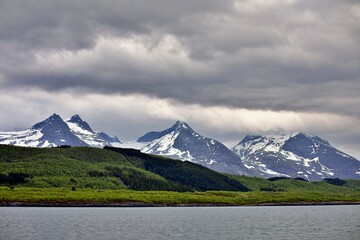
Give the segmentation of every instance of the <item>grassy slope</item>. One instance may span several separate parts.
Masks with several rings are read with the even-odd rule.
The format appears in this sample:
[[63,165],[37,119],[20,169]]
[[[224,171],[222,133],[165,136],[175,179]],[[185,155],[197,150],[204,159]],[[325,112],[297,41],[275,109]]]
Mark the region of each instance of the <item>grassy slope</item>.
[[[337,186],[324,182],[306,182],[290,179],[286,179],[273,182],[260,178],[219,174],[203,167],[190,163],[170,160],[165,158],[142,154],[121,154],[107,150],[91,148],[48,149],[23,148],[0,145],[0,173],[7,174],[14,172],[28,173],[32,176],[27,183],[18,185],[12,190],[7,186],[0,186],[0,202],[4,204],[12,202],[31,203],[109,203],[117,203],[140,202],[148,204],[223,204],[243,205],[269,203],[314,202],[331,202],[335,201],[360,202],[360,180],[347,180],[345,185]],[[77,191],[71,191],[71,187],[76,185]],[[247,188],[252,192],[238,192]],[[70,183],[70,179],[75,179],[77,183]],[[233,191],[215,191],[213,190],[235,190]]]
[[[55,148],[46,149],[24,148],[2,145],[0,148],[0,173],[4,175],[12,173],[25,173],[31,176],[23,186],[32,187],[67,187],[76,186],[77,188],[110,189],[153,190],[188,191],[224,190],[241,191],[248,191],[241,183],[225,175],[218,173],[199,165],[188,162],[176,161],[160,157],[147,155],[142,153],[124,156],[123,154],[105,149],[101,149],[80,147],[67,149]],[[76,180],[70,183],[70,179]]]

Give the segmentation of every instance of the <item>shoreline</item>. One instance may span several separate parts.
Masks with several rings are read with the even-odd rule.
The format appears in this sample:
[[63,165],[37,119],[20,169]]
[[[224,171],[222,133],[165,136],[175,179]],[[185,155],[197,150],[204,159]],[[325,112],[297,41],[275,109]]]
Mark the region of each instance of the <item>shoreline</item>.
[[137,202],[117,203],[33,203],[11,202],[7,203],[1,202],[0,207],[61,207],[67,207],[86,208],[118,207],[123,208],[158,207],[241,207],[264,206],[320,206],[343,205],[360,205],[360,202],[334,201],[330,202],[287,202],[271,203],[249,204],[240,205],[234,204],[180,204],[154,204]]

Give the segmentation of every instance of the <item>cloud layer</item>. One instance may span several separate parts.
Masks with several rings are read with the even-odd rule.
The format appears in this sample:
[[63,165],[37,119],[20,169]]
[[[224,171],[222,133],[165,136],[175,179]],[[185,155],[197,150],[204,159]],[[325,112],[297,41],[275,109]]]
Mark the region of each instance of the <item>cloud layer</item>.
[[[176,0],[132,1],[111,0],[99,1],[92,0],[86,1],[5,0],[0,2],[0,71],[1,129],[22,128],[54,112],[67,114],[78,113],[87,117],[96,125],[105,125],[120,137],[134,137],[124,125],[138,124],[144,127],[133,132],[152,130],[179,118],[188,121],[209,135],[231,143],[247,133],[264,133],[274,131],[306,131],[327,136],[342,147],[354,152],[360,140],[360,24],[360,2],[353,0],[245,0],[239,1],[195,0],[190,3]],[[98,112],[106,113],[111,120],[99,119]]]

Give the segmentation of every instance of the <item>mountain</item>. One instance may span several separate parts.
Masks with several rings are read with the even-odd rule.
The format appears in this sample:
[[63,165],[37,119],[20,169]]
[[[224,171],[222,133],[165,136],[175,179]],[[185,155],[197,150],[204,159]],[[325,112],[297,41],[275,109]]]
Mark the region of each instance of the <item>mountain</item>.
[[216,140],[204,137],[196,132],[185,122],[177,121],[171,128],[158,132],[150,132],[141,137],[136,141],[143,144],[140,148],[141,152],[164,156],[185,161],[196,163],[221,172],[246,175],[249,175],[249,170],[245,167],[243,165],[238,157],[224,145]]
[[34,125],[30,128],[23,131],[11,132],[0,132],[0,143],[5,144],[21,146],[42,147],[49,147],[63,145],[86,146],[87,144],[74,135],[66,123],[62,119],[59,115],[53,114],[48,118]]
[[252,170],[255,175],[263,177],[285,176],[286,177],[299,177],[311,180],[319,180],[326,178],[360,179],[360,161],[350,156],[331,146],[329,142],[319,137],[304,133],[295,133],[288,135],[254,136],[248,135],[237,145],[231,150],[239,156],[241,160],[247,168]]
[[116,137],[112,137],[104,133],[98,133],[93,131],[89,125],[89,124],[82,120],[78,114],[65,121],[57,114],[54,114],[30,128],[22,131],[4,132],[0,132],[0,144],[33,147],[51,147],[63,145],[80,146],[90,146],[97,147],[112,146],[120,142]]
[[117,137],[114,137],[110,136],[103,132],[94,132],[86,121],[83,121],[80,116],[76,114],[70,118],[65,121],[69,128],[71,129],[72,133],[88,145],[90,146],[97,147],[112,146],[117,143],[121,143]]

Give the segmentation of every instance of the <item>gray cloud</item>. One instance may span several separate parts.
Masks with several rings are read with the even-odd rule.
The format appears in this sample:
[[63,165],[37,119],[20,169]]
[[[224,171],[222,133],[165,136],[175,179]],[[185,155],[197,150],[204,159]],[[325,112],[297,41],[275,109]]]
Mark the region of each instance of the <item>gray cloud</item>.
[[[19,106],[24,103],[27,108],[21,108],[24,114],[33,109],[35,115],[44,116],[55,111],[59,104],[51,101],[45,106],[32,98],[27,105],[21,98],[22,93],[31,90],[49,97],[45,92],[50,92],[55,96],[67,93],[80,98],[88,94],[118,96],[137,94],[178,104],[198,105],[206,109],[210,107],[221,107],[234,110],[245,109],[253,111],[263,110],[282,112],[333,114],[358,119],[360,118],[360,12],[360,2],[353,0],[301,0],[247,0],[239,1],[197,0],[190,3],[175,0],[135,1],[110,0],[102,1],[79,1],[6,0],[0,2],[0,101],[9,96],[8,92],[13,92],[12,104]],[[358,143],[360,131],[355,125],[359,122],[354,121],[349,124],[347,134],[338,142],[348,146],[351,138]],[[96,116],[95,110],[73,107],[69,104],[63,112],[85,112],[89,116]],[[159,116],[151,117],[152,121],[143,124],[155,127],[173,120],[178,115],[172,115],[168,119],[155,123]],[[26,123],[18,119],[1,126],[19,128]],[[284,130],[306,129],[317,132],[308,120],[306,126]],[[237,131],[222,138],[230,142],[237,133],[241,134],[245,132]],[[9,101],[10,106],[2,106],[3,120],[12,107]],[[196,118],[183,114],[184,120]],[[109,125],[113,131],[117,127],[114,122]],[[320,134],[326,134],[329,129],[324,129]],[[44,106],[43,112],[36,104]],[[326,136],[335,136],[334,131]],[[102,122],[92,117],[94,122]],[[257,130],[248,128],[252,133]]]
[[[308,1],[224,1],[196,1],[191,4],[175,1],[153,1],[151,5],[144,1],[85,1],[54,1],[2,1],[0,30],[2,58],[0,69],[9,87],[15,85],[37,87],[52,91],[69,88],[80,87],[92,91],[146,94],[163,98],[172,98],[182,102],[209,105],[225,105],[257,109],[326,111],[338,112],[338,103],[349,97],[349,92],[359,92],[359,41],[358,37],[359,4],[352,1]],[[97,51],[100,37],[114,42],[120,39],[134,40],[137,46],[130,46],[135,51],[129,52],[112,49]],[[73,54],[72,58],[55,60],[52,64],[56,66],[65,61],[68,65],[59,69],[43,68],[36,55],[57,54]],[[76,57],[82,51],[89,51],[90,63],[84,58],[82,67]],[[168,34],[176,41],[166,46],[160,46]],[[144,46],[145,59],[137,56],[136,49]],[[174,62],[169,64],[167,58],[158,54],[173,54]],[[360,114],[353,106],[346,114]],[[181,61],[177,61],[179,51],[186,55]],[[319,104],[324,98],[328,98],[328,105]],[[192,64],[203,65],[198,69],[188,66]],[[334,95],[340,100],[332,105]]]

